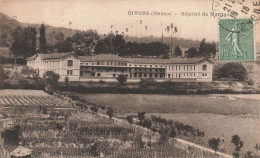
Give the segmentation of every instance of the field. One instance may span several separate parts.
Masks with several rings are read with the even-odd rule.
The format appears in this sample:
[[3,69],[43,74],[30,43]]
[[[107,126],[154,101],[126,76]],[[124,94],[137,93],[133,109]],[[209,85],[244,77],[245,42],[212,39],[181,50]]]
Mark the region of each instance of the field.
[[[83,110],[72,104],[71,101],[48,95],[42,91],[12,90],[0,91],[0,107],[6,109],[0,113],[5,117],[9,117],[13,118],[16,126],[9,130],[4,130],[1,137],[6,140],[4,146],[8,151],[12,151],[16,147],[18,142],[22,142],[22,145],[33,150],[32,157],[62,157],[66,158],[73,157],[81,158],[86,157],[95,157],[102,153],[109,158],[113,158],[122,157],[127,158],[133,157],[137,158],[150,157],[202,157],[216,157],[214,154],[190,147],[185,147],[172,139],[167,143],[162,145],[158,143],[159,136],[152,132],[145,132],[141,129],[131,125],[125,122],[121,123],[109,119],[100,115],[87,110]],[[10,136],[11,130],[13,134],[19,131],[19,140],[14,134]],[[146,142],[150,142],[148,146]]]
[[201,140],[192,140],[202,145],[206,146],[209,138],[217,137],[225,139],[221,146],[221,150],[229,153],[234,150],[234,145],[230,143],[231,135],[238,134],[245,143],[242,149],[243,152],[252,151],[256,154],[260,154],[255,151],[254,146],[260,143],[260,95],[191,95],[186,96],[182,95],[135,95],[131,94],[127,95],[117,94],[84,94],[86,95],[79,95],[92,103],[104,105],[111,107],[116,110],[116,115],[119,116],[124,117],[129,114],[135,114],[138,112],[144,111],[150,115],[159,115],[164,118],[176,120],[193,126],[205,132],[205,137]]

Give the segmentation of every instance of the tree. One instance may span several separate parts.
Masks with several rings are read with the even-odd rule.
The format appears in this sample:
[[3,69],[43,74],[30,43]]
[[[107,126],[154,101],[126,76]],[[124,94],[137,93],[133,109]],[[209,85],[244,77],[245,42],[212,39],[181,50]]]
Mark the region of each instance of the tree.
[[109,107],[109,108],[107,112],[107,114],[111,120],[113,116],[113,109]]
[[45,32],[45,27],[43,23],[42,22],[40,29],[39,45],[39,51],[42,53],[46,53],[47,51],[46,41]]
[[243,142],[239,136],[237,135],[233,135],[231,141],[235,146],[236,148],[235,149],[236,151],[240,151],[240,150],[243,146]]
[[185,50],[185,55],[187,58],[191,58],[196,57],[197,53],[197,49],[194,47],[189,48],[186,52]]
[[121,56],[122,55],[123,55],[124,50],[126,43],[126,42],[123,37],[122,35],[116,35],[112,42],[113,42],[113,46],[115,53]]
[[138,117],[141,123],[142,121],[143,123],[143,121],[145,118],[145,112],[138,112]]
[[59,53],[64,52],[69,52],[73,51],[72,43],[71,38],[67,38],[66,40],[62,40],[57,43],[56,43],[55,47],[58,51]]
[[44,73],[43,76],[44,79],[47,84],[49,84],[49,85],[54,87],[57,86],[58,82],[58,81],[60,78],[59,74],[56,73],[52,71],[48,71]]
[[133,122],[133,117],[131,116],[127,116],[126,119],[128,122],[128,123],[132,124]]
[[33,27],[21,28],[23,27],[18,27],[11,33],[13,41],[10,49],[13,54],[15,58],[15,63],[18,56],[22,56],[25,58],[34,55],[36,52],[36,36],[37,32],[35,28]]
[[76,55],[89,55],[93,54],[96,45],[98,40],[99,40],[99,36],[96,30],[89,29],[91,30],[84,31],[80,31],[75,34],[71,37],[71,39],[75,47],[75,51]]
[[26,66],[24,66],[21,70],[21,74],[24,75],[26,75],[28,77],[37,78],[38,77],[38,73],[37,70],[34,69],[30,67]]
[[127,75],[125,74],[119,74],[117,78],[116,78],[119,83],[120,86],[125,85],[125,84],[127,80]]
[[208,143],[211,148],[215,151],[215,155],[216,153],[217,152],[220,141],[220,139],[218,138],[212,138],[208,140]]
[[3,67],[1,65],[0,68],[0,88],[2,86],[5,80],[9,78],[10,71],[9,73],[9,71],[5,71]]
[[178,45],[175,47],[175,56],[178,57],[182,56],[182,51]]
[[199,49],[198,47],[198,52],[197,56],[201,56],[209,58],[213,56],[214,58],[216,54],[216,44],[215,42],[211,43],[206,43],[206,39],[203,39],[200,44]]
[[216,75],[218,76],[216,77],[220,79],[222,78],[226,78],[226,79],[231,77],[235,80],[241,81],[245,81],[247,79],[247,75],[248,75],[247,71],[244,66],[240,63],[239,63],[229,62],[231,63],[227,63],[222,66],[218,71]]

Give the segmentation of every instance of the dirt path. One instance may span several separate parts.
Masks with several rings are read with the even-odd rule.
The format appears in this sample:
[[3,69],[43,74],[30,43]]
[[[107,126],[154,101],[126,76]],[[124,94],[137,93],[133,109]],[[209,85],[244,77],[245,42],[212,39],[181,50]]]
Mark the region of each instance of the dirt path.
[[[189,146],[200,149],[201,150],[202,150],[215,154],[215,153],[215,151],[213,150],[199,145],[191,142],[189,142],[185,140],[177,138],[173,138],[178,142],[181,143],[187,146]],[[217,152],[216,154],[220,156],[220,157],[227,158],[233,158],[233,156],[220,152]],[[116,118],[113,118],[113,120],[119,123],[126,124],[128,124],[128,122],[124,120]],[[133,125],[135,126],[147,132],[148,132],[148,129],[137,125]],[[109,119],[110,118],[106,115],[99,113],[98,114],[99,116],[104,117]],[[150,130],[149,132],[151,132]]]

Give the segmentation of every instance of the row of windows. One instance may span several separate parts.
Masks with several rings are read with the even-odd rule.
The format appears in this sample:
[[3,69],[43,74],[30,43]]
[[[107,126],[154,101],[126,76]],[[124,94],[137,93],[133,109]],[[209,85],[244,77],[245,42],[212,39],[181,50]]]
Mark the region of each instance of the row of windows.
[[110,61],[112,62],[106,61],[108,62],[96,62],[97,65],[116,65],[123,66],[127,66],[127,63],[125,62],[114,62]]

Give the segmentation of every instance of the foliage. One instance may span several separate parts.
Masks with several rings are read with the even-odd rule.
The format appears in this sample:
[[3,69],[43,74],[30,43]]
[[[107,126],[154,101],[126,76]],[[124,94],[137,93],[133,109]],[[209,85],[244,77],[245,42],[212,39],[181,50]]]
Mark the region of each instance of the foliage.
[[208,143],[211,148],[215,151],[215,154],[217,152],[220,141],[220,139],[218,138],[212,138],[208,140]]
[[125,85],[125,84],[127,80],[127,75],[125,74],[119,74],[117,78],[116,78],[119,83],[119,85]]
[[20,134],[20,126],[15,126],[14,129],[9,129],[5,130],[2,132],[2,136],[4,140],[4,144],[9,145],[15,146],[19,144],[20,140],[19,136]]
[[151,86],[156,86],[156,81],[155,80],[151,78],[147,78],[145,79],[141,78],[139,84],[139,88],[149,88]]
[[43,79],[44,77],[45,82],[51,86],[55,86],[53,87],[57,86],[59,78],[60,78],[59,74],[56,73],[52,71],[48,71],[43,74]]
[[182,51],[178,45],[175,47],[175,56],[177,57],[181,57],[182,55]]
[[160,137],[158,141],[158,143],[162,145],[168,143],[168,140],[170,135],[170,131],[168,127],[161,127],[159,131],[160,135]]
[[93,106],[90,107],[92,108],[90,108],[93,113],[97,113],[98,112],[98,108]]
[[112,118],[114,113],[112,108],[109,107],[108,112],[107,110],[107,114],[111,120]]
[[68,39],[63,40],[65,39],[60,40],[59,42],[55,44],[55,48],[57,49],[59,53],[64,52],[69,52],[73,51],[72,42],[71,38],[66,38]]
[[236,146],[235,151],[240,151],[240,150],[243,146],[244,143],[243,142],[238,135],[233,135],[231,141],[235,146],[235,148]]
[[145,112],[138,112],[138,117],[141,123],[145,118]]
[[126,117],[126,119],[128,122],[128,123],[132,124],[133,122],[133,116],[130,116],[130,115]]
[[36,52],[36,36],[37,32],[35,28],[33,27],[21,28],[23,27],[17,27],[12,33],[11,35],[13,40],[12,45],[10,49],[13,54],[15,57],[16,58],[18,56],[28,57],[34,55]]
[[196,48],[194,47],[189,48],[186,52],[185,50],[185,55],[187,58],[191,58],[196,57],[197,52],[198,52]]
[[3,67],[1,65],[0,68],[0,87],[2,83],[3,84],[4,81],[9,78],[10,71],[9,73],[9,71],[5,71]]
[[235,80],[241,81],[245,81],[247,79],[247,75],[248,75],[247,71],[244,66],[240,63],[230,62],[231,63],[227,63],[222,66],[216,73],[216,75],[218,79],[224,78],[228,79],[226,78],[233,78]]
[[89,29],[91,30],[84,31],[80,31],[73,35],[71,38],[72,43],[75,45],[75,50],[76,55],[80,55],[82,56],[89,55],[93,54],[94,50],[98,40],[99,40],[99,36],[96,30]]
[[34,69],[30,67],[26,66],[24,66],[21,71],[22,76],[23,75],[26,75],[27,77],[38,78],[38,74],[37,70]]
[[47,51],[46,39],[45,34],[45,27],[43,23],[42,22],[40,29],[39,45],[39,52],[44,53],[48,52]]
[[98,155],[98,150],[97,152],[98,147],[98,143],[93,143],[95,144],[92,144],[90,151],[92,155],[92,156],[97,157]]
[[199,48],[198,49],[197,55],[195,56],[200,56],[209,58],[212,57],[214,58],[216,54],[216,44],[215,42],[211,43],[207,43],[206,40],[207,39],[203,39],[200,44]]

